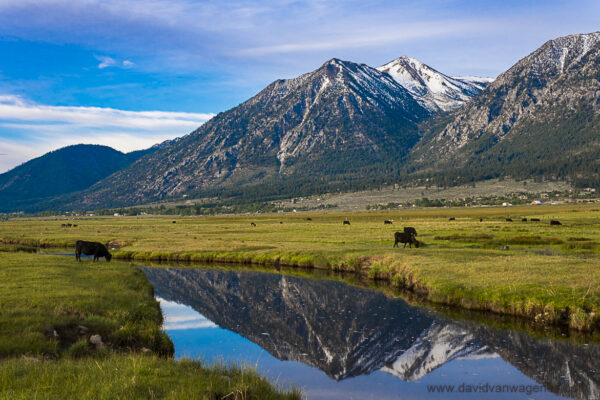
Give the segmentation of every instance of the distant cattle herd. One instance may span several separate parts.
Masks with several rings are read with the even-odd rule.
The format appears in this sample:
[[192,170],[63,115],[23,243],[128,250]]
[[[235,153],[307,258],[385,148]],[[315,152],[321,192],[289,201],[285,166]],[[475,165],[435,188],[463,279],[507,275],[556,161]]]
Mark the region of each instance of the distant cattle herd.
[[[81,254],[93,256],[93,261],[97,261],[99,258],[103,258],[107,261],[111,260],[112,256],[108,250],[106,245],[98,242],[93,242],[78,240],[76,243],[76,252],[75,254],[77,261],[81,261]],[[416,238],[418,234],[414,227],[404,227],[402,232],[394,232],[394,243],[393,247],[397,247],[401,242],[406,248],[407,243],[411,249],[414,244],[417,249],[421,244]],[[521,222],[540,222],[540,218],[521,218]],[[551,226],[559,226],[563,224],[559,221],[554,219],[549,221]],[[63,223],[60,227],[65,228],[77,227],[77,224]],[[393,224],[393,220],[383,220],[384,225]],[[345,219],[342,225],[351,225],[349,220]],[[512,218],[506,217],[505,222],[513,222]],[[456,221],[456,217],[448,217],[449,221]],[[256,228],[256,223],[251,221],[250,225]],[[312,218],[307,216],[306,221],[312,221]],[[483,222],[483,218],[479,218],[479,222]],[[176,224],[176,221],[171,222]],[[280,224],[284,223],[280,221]]]

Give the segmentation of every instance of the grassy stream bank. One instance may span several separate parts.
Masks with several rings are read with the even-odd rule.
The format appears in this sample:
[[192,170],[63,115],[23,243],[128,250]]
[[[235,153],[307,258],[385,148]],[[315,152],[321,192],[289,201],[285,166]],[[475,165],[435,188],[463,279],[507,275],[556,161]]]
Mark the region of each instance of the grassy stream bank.
[[139,269],[126,263],[77,263],[71,258],[16,252],[1,252],[0,257],[0,399],[79,399],[83,398],[106,399],[133,399],[142,398],[175,399],[187,398],[194,399],[300,399],[298,392],[281,390],[252,370],[231,366],[207,366],[192,360],[177,361],[173,359],[173,344],[161,328],[162,318],[159,306],[153,296],[153,289]]

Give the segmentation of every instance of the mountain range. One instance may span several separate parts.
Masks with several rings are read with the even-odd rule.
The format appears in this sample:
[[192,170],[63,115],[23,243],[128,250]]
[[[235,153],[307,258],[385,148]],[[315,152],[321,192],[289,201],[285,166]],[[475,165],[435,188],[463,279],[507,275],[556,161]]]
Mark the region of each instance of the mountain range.
[[[125,206],[181,197],[239,197],[256,201],[265,199],[339,190],[356,190],[393,182],[412,182],[426,178],[432,183],[451,185],[497,177],[529,178],[535,176],[569,180],[580,186],[600,186],[599,143],[596,136],[600,125],[600,74],[599,65],[600,33],[568,35],[548,42],[495,79],[448,76],[410,57],[401,57],[377,68],[333,58],[314,71],[292,79],[275,81],[249,100],[214,117],[192,133],[163,145],[131,163],[119,166],[110,176],[93,175],[96,182],[87,181],[73,189],[31,195],[15,181],[11,192],[0,185],[0,196],[4,196],[0,211],[54,209],[85,209]],[[0,176],[0,182],[9,182],[14,170]]]

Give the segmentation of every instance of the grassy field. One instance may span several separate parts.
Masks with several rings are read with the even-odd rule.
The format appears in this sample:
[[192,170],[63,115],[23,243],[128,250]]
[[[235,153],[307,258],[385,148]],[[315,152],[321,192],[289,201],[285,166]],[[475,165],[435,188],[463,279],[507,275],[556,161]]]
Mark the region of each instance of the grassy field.
[[[172,218],[160,217],[119,217],[73,220],[77,227],[61,228],[62,220],[11,220],[0,223],[0,236],[5,250],[13,250],[15,246],[70,247],[77,238],[109,242],[117,257],[126,259],[239,262],[313,267],[327,269],[356,271],[373,279],[385,279],[420,293],[433,302],[532,318],[540,324],[563,324],[579,330],[598,329],[600,318],[600,212],[596,204],[579,205],[467,208],[419,209],[384,213],[294,214]],[[394,231],[401,230],[403,226],[415,226],[424,245],[418,249],[392,249]],[[561,220],[562,226],[550,226],[550,219]],[[383,225],[385,219],[393,220],[393,225]],[[352,225],[341,225],[346,218]],[[539,217],[539,222],[528,221]]]
[[[195,361],[175,362],[172,357],[173,344],[161,329],[162,317],[159,306],[153,296],[153,290],[142,271],[126,262],[98,263],[76,263],[73,258],[6,251],[0,253],[0,399],[69,399],[92,398],[99,399],[132,398],[234,398],[238,399],[299,398],[298,392],[283,393],[252,370],[219,366],[206,367]],[[100,334],[101,344],[92,344],[91,337]]]

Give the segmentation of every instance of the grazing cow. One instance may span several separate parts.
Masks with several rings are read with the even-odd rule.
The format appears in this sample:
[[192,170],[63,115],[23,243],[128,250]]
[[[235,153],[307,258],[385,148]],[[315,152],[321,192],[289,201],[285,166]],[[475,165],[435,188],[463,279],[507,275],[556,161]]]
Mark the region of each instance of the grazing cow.
[[449,221],[454,221],[455,219],[455,217],[451,217],[450,216]]
[[398,247],[398,243],[404,243],[404,247],[405,249],[407,243],[408,243],[410,248],[412,248],[412,244],[415,244],[415,247],[419,248],[419,243],[416,239],[414,235],[412,233],[400,232],[395,232],[394,236],[395,240],[394,246],[392,247]]
[[350,225],[350,221],[346,220],[344,220],[343,223],[343,225]]
[[175,222],[177,221],[172,221],[173,224],[177,223]]
[[506,218],[506,222],[512,222],[514,221],[510,218]]
[[66,224],[61,224],[61,227],[64,228],[66,227]]
[[481,218],[480,217],[479,222],[482,222],[484,220]]
[[560,221],[556,220],[551,220],[550,223],[550,225],[562,225]]
[[416,237],[417,236],[417,232],[415,228],[413,227],[404,227],[403,231],[406,233],[412,234]]
[[390,220],[384,220],[384,224],[391,224],[394,223]]
[[308,221],[312,221],[312,218],[308,217],[305,219]]
[[253,222],[251,222],[251,226],[256,227],[256,224]]
[[521,222],[522,221],[523,222],[527,222],[528,221],[527,218],[522,218]]
[[105,245],[97,242],[91,242],[79,240],[76,243],[76,260],[80,261],[81,254],[89,255],[93,255],[93,262],[97,261],[99,258],[104,257],[109,263],[112,257]]
[[540,222],[540,219],[538,218],[531,218],[530,221],[533,222]]

